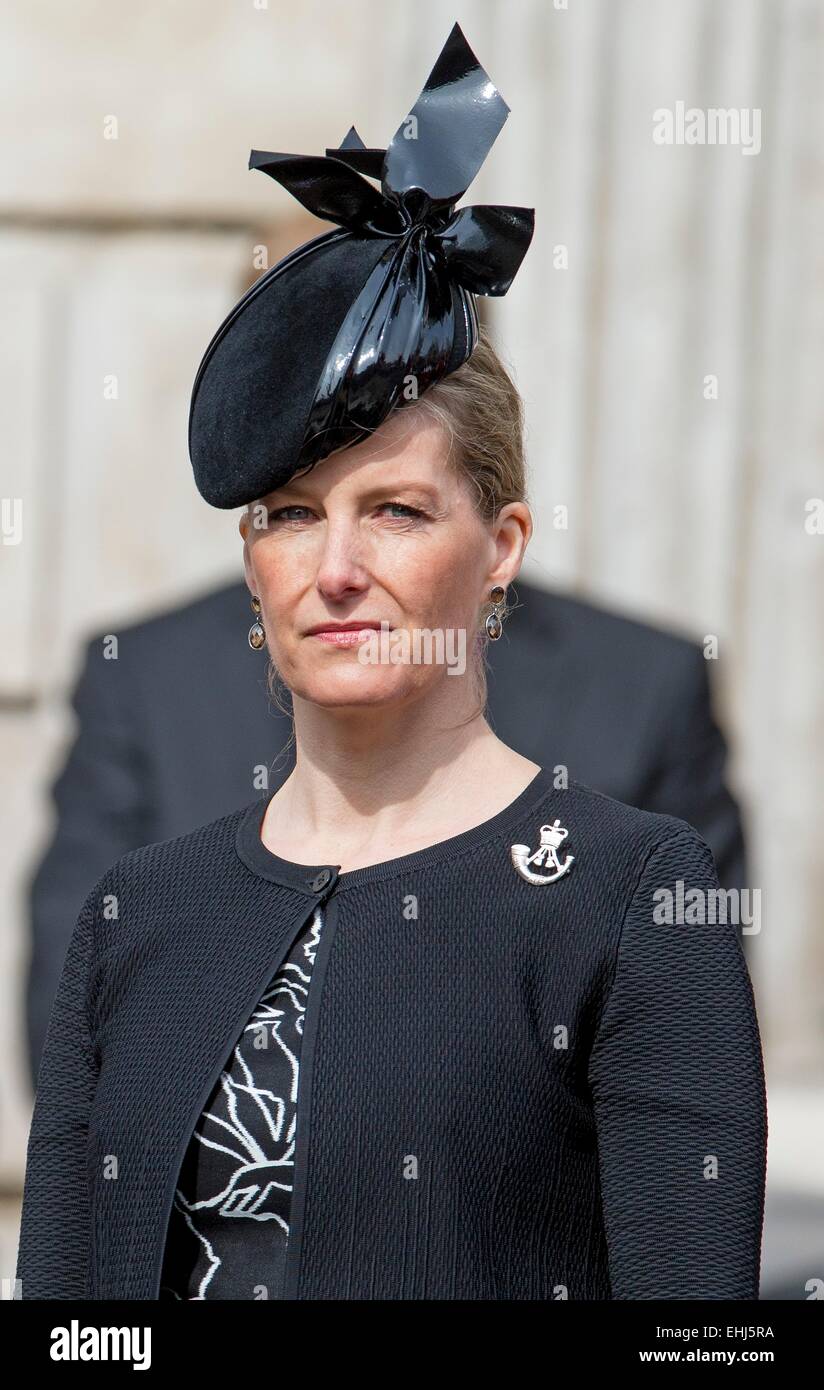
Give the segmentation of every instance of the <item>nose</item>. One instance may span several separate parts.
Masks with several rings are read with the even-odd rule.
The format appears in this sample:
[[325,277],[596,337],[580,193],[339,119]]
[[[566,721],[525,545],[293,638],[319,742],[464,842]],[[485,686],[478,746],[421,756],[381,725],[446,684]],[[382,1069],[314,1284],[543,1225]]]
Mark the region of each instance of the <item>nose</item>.
[[362,539],[355,518],[342,515],[328,516],[322,530],[323,535],[315,580],[317,589],[331,601],[338,600],[368,588],[369,578],[364,561]]

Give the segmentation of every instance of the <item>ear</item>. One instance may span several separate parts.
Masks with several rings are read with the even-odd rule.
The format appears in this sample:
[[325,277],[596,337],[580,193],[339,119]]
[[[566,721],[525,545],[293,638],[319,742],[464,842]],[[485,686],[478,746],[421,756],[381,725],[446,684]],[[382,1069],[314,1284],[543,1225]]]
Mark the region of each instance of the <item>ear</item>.
[[239,519],[238,528],[243,540],[243,557],[245,580],[251,596],[257,592],[252,565],[248,538],[250,523],[250,519],[248,509],[244,509]]
[[257,582],[254,575],[250,558],[249,557],[248,547],[244,547],[244,564],[245,580],[251,597],[258,592]]

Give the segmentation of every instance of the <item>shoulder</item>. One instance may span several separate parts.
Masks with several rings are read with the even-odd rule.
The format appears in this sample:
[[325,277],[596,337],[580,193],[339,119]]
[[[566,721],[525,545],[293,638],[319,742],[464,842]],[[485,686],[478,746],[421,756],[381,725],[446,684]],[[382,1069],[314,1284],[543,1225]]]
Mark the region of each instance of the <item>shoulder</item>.
[[661,841],[680,834],[686,834],[701,839],[699,832],[687,821],[675,815],[644,810],[598,790],[572,778],[567,789],[556,794],[567,797],[567,803],[581,817],[596,826],[601,833],[642,840]]
[[97,882],[87,901],[99,905],[105,896],[125,896],[126,901],[163,900],[166,904],[206,896],[214,892],[217,885],[226,882],[231,870],[236,868],[235,844],[238,824],[256,802],[250,802],[220,817],[193,828],[186,833],[129,850],[112,863]]
[[549,825],[558,819],[567,833],[563,845],[578,859],[579,881],[608,880],[621,895],[632,894],[648,866],[653,862],[663,869],[683,867],[712,877],[715,872],[712,851],[699,832],[681,817],[642,810],[573,780],[566,789],[550,791],[532,815],[542,814]]

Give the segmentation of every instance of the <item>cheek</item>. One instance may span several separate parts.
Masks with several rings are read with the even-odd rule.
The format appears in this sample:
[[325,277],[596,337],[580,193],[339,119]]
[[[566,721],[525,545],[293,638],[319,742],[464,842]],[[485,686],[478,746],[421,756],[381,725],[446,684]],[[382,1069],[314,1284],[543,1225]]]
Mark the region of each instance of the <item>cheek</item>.
[[409,614],[419,616],[424,624],[457,625],[466,622],[468,608],[473,606],[471,595],[475,592],[477,581],[474,547],[468,542],[422,548],[397,563],[387,575],[387,587]]
[[306,574],[311,571],[310,558],[301,546],[294,545],[282,546],[260,542],[253,553],[255,577],[265,610],[276,624],[280,616],[288,615],[306,588]]

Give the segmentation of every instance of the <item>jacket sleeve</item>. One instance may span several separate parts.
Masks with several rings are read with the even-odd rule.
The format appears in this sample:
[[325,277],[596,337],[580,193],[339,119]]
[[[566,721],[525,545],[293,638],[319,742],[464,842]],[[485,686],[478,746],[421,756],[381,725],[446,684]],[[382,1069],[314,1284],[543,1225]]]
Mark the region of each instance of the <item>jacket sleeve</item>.
[[[601,1189],[613,1299],[758,1299],[766,1168],[767,1114],[763,1062],[752,988],[736,925],[711,906],[718,882],[710,849],[697,833],[684,825],[649,854],[625,916],[614,973],[590,1057],[589,1078],[596,1120]],[[659,889],[672,893],[672,924],[662,921],[668,901]],[[678,881],[683,885],[684,909],[678,912]]]
[[89,1114],[97,1080],[97,1067],[91,1044],[87,1011],[87,998],[93,927],[101,890],[98,883],[85,901],[72,934],[50,1018],[39,1074],[28,1144],[16,1278],[22,1299],[86,1299],[90,1250],[90,1214],[87,1175],[87,1142]]

